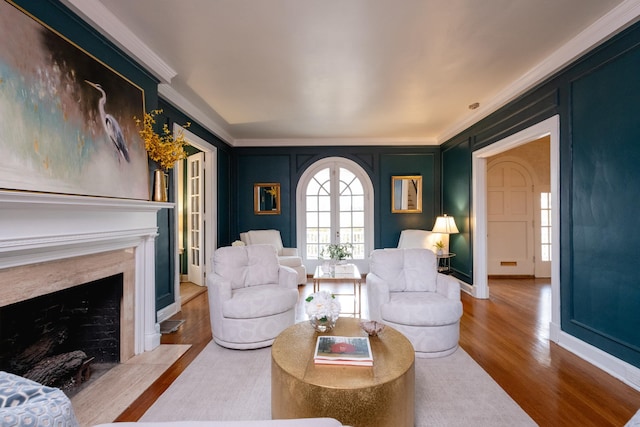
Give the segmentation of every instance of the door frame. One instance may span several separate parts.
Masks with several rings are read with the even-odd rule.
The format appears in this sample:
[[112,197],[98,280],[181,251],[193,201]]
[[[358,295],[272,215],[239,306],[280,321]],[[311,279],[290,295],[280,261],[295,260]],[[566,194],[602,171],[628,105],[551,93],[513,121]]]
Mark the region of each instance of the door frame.
[[[217,206],[215,202],[217,198],[217,148],[205,140],[176,123],[173,123],[173,134],[182,133],[189,144],[205,153],[205,164],[208,171],[205,175],[205,189],[204,193],[205,201],[204,206],[205,212],[204,216],[206,236],[204,240],[205,280],[212,267],[206,259],[214,252],[217,239]],[[179,312],[182,305],[180,293],[180,267],[179,263],[180,253],[180,246],[176,243],[174,257],[175,272],[174,279],[174,303],[158,311],[157,315],[158,323]],[[179,235],[181,231],[179,224],[182,206],[176,201],[174,209],[176,209],[174,226],[175,234],[175,241],[179,243]],[[179,200],[180,186],[177,179],[173,189],[174,193],[174,200]],[[178,162],[174,169],[177,177],[181,177],[183,172],[182,162]]]
[[471,216],[471,224],[473,224],[473,286],[467,285],[463,288],[477,298],[488,299],[489,295],[487,257],[487,187],[486,183],[487,163],[487,158],[548,135],[550,139],[550,183],[552,210],[552,231],[551,296],[551,314],[550,337],[553,341],[559,341],[560,323],[560,265],[559,261],[560,247],[560,212],[559,195],[560,191],[559,180],[560,165],[559,161],[560,139],[560,117],[556,115],[519,132],[472,153],[472,200],[474,201]]

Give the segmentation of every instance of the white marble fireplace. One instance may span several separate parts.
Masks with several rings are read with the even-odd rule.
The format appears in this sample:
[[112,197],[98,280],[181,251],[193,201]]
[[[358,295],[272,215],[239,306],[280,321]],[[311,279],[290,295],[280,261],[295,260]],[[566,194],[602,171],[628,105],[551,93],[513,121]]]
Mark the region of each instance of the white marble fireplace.
[[121,309],[121,363],[142,352],[153,350],[160,345],[159,326],[156,322],[155,291],[155,238],[157,234],[157,211],[162,208],[171,208],[173,204],[133,200],[7,191],[0,191],[0,307],[117,274],[123,274],[123,297]]

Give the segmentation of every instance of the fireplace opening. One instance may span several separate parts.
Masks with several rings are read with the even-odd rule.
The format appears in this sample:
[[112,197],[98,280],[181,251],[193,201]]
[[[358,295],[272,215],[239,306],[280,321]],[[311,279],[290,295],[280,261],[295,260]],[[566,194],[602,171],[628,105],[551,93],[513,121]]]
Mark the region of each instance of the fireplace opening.
[[120,326],[123,285],[123,274],[116,274],[105,278],[10,305],[0,308],[0,370],[10,372],[50,386],[62,388],[70,397],[88,385],[89,379],[94,380],[120,362]]

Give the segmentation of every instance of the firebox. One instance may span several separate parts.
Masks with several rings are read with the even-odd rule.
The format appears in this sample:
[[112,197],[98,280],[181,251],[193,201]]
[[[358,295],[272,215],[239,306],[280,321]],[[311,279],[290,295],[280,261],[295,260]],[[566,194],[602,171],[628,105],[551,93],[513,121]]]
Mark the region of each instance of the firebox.
[[[84,363],[116,364],[120,361],[121,313],[123,290],[123,273],[111,276],[9,305],[0,308],[0,369],[30,378],[29,373],[44,370],[57,370],[56,363],[64,364],[81,356]],[[46,385],[61,386],[70,379],[61,377],[56,383]],[[69,375],[77,375],[76,371]]]

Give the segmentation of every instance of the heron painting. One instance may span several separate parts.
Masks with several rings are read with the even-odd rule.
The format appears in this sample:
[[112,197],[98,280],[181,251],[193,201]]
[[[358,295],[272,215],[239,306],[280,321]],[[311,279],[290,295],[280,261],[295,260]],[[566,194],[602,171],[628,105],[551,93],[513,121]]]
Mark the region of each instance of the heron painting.
[[93,87],[101,93],[101,97],[98,102],[98,107],[100,114],[100,119],[106,133],[111,141],[114,145],[115,149],[122,158],[128,162],[130,162],[129,154],[123,133],[117,121],[112,115],[105,112],[106,94],[100,85],[86,80],[84,81]]
[[149,200],[149,172],[147,154],[133,118],[144,115],[144,93],[141,88],[9,3],[0,0],[0,36],[4,41],[0,47],[0,189],[19,190]]

